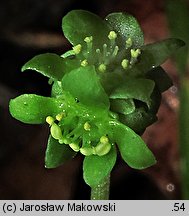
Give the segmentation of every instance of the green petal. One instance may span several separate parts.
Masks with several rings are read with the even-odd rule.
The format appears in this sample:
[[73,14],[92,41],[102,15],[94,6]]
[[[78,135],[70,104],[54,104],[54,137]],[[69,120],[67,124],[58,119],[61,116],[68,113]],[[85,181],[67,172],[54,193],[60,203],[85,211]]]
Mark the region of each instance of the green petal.
[[48,168],[55,168],[61,165],[67,161],[73,158],[76,154],[68,145],[62,144],[58,144],[60,143],[56,140],[50,135],[48,141],[48,143],[45,156],[45,167]]
[[72,10],[72,11],[67,14],[67,15],[63,17],[62,24],[62,28],[65,36],[74,46],[78,44],[85,44],[84,39],[88,36],[93,36],[93,44],[95,48],[99,47],[103,44],[108,40],[108,34],[110,30],[106,24],[101,18],[94,14],[90,12],[83,10]]
[[126,115],[131,113],[134,112],[135,108],[135,105],[133,100],[131,99],[112,99],[111,102],[111,110],[114,112],[124,114]]
[[139,62],[135,64],[136,65],[132,67],[131,72],[132,70],[136,70],[140,73],[145,73],[154,68],[162,64],[163,63],[173,54],[181,47],[184,46],[184,42],[183,41],[178,39],[170,38],[171,39],[162,40],[162,41],[151,44],[146,45],[141,48],[141,54],[139,58]]
[[140,108],[135,109],[135,111],[131,113],[126,115],[120,114],[119,115],[119,121],[126,125],[136,132],[138,134],[142,134],[148,126],[157,121],[157,118],[155,114],[151,112],[146,112],[145,108],[144,107],[140,107]]
[[144,40],[143,33],[136,19],[132,16],[126,13],[118,12],[120,13],[112,13],[107,16],[105,20],[108,22],[112,29],[118,33],[119,33],[119,36],[121,39],[122,44],[125,45],[126,40],[129,38],[131,38],[133,43],[133,47],[139,47],[143,45],[144,44]]
[[164,70],[162,67],[157,67],[151,70],[147,73],[147,78],[152,79],[155,83],[157,87],[160,91],[160,92],[164,92],[165,91],[173,85],[172,81],[168,75]]
[[36,56],[30,60],[22,67],[22,71],[28,70],[28,69],[37,71],[38,72],[54,80],[61,80],[64,74],[68,72],[72,69],[76,67],[77,63],[73,60],[69,59],[65,59],[55,54],[51,53],[47,53],[45,54],[41,54]]
[[88,185],[92,187],[97,185],[98,184],[110,173],[115,164],[117,155],[115,147],[113,145],[109,153],[103,156],[98,156],[94,155],[90,156],[86,156],[83,163],[83,176],[85,181]]
[[82,103],[89,106],[104,108],[108,109],[109,107],[109,99],[102,86],[97,75],[95,70],[93,66],[88,66],[84,67],[81,67],[71,71],[71,72],[65,75],[62,80],[62,85],[64,90],[69,91],[72,95],[72,96],[76,98]]
[[154,81],[147,79],[137,78],[139,79],[129,79],[125,80],[124,85],[121,86],[116,89],[115,90],[115,91],[111,93],[110,98],[115,99],[136,99],[141,101],[145,103],[150,107],[151,103],[151,99],[150,97],[153,91],[155,85]]
[[35,124],[39,124],[44,123],[47,116],[54,116],[59,113],[61,112],[62,108],[61,109],[62,102],[57,99],[53,98],[45,97],[32,94],[25,94],[10,100],[9,107],[10,112],[13,117],[22,122],[26,123]]
[[74,50],[70,50],[66,51],[63,55],[62,53],[61,57],[65,58],[74,56],[75,54]]
[[54,97],[58,96],[63,95],[63,91],[62,84],[60,81],[54,81],[53,85],[52,86],[51,92],[51,96]]
[[122,157],[125,162],[131,167],[137,169],[143,169],[151,166],[155,164],[156,162],[154,156],[142,139],[141,137],[128,127],[122,124],[118,123],[112,126],[114,131],[114,138],[119,148]]

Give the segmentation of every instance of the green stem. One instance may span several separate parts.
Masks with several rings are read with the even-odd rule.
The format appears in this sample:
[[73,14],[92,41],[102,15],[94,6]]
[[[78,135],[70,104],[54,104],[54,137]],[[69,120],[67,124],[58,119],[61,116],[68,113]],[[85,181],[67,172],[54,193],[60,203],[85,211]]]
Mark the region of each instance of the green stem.
[[110,179],[110,175],[109,175],[103,179],[104,180],[100,182],[97,186],[93,187],[91,187],[91,200],[107,200],[109,199],[109,195]]
[[181,164],[182,184],[182,199],[189,199],[189,136],[188,138],[189,130],[189,117],[188,113],[189,101],[189,80],[186,79],[188,78],[182,78],[181,81],[180,100],[180,111],[179,115],[180,131],[180,144]]

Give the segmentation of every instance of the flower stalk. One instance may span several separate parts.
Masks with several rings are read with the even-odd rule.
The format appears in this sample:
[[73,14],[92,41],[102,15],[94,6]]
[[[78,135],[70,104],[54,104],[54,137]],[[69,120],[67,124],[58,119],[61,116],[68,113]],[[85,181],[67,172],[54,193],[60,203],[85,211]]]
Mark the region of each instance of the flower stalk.
[[93,187],[92,185],[91,189],[91,200],[108,200],[109,198],[110,182],[110,175],[107,176],[97,185]]

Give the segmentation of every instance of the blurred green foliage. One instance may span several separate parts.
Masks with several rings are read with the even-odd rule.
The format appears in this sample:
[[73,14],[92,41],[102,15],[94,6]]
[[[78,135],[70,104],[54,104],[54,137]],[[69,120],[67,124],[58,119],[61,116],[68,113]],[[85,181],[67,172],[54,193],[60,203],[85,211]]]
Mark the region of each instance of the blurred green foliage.
[[182,199],[189,199],[189,117],[188,113],[189,107],[189,85],[188,74],[187,67],[188,69],[189,46],[189,5],[188,1],[184,0],[167,0],[166,3],[167,16],[170,29],[171,36],[182,39],[186,44],[186,46],[182,47],[179,52],[175,53],[175,58],[180,78],[180,104],[179,119],[180,149],[181,171],[182,179],[181,183],[182,191]]

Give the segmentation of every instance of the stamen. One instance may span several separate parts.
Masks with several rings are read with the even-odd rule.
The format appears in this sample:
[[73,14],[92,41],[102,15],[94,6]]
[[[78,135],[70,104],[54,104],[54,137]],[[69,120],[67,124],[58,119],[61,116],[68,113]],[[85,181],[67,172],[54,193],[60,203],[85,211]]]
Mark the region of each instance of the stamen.
[[133,43],[132,44],[132,39],[130,38],[129,37],[126,41],[126,49],[130,48],[131,47]]
[[136,63],[138,57],[141,53],[141,50],[140,49],[136,49],[135,51],[135,49],[131,49],[130,51],[131,53],[131,57],[130,64],[132,65]]
[[94,151],[96,155],[101,156],[105,155],[109,152],[111,148],[111,143],[110,145],[108,137],[104,136],[103,135],[100,139],[100,142],[94,147]]
[[97,49],[96,50],[96,51],[98,62],[100,62],[102,58],[101,56],[101,52],[99,48]]
[[98,66],[98,70],[101,72],[105,72],[106,70],[106,65],[105,64],[101,64]]
[[76,55],[80,53],[81,52],[81,48],[82,48],[81,44],[79,44],[75,46],[74,45],[73,50]]
[[107,44],[103,44],[103,59],[104,61],[107,55]]
[[96,50],[97,55],[98,54],[102,53],[101,52],[99,48],[97,49]]
[[121,66],[124,68],[122,69],[127,69],[129,64],[129,60],[125,59],[123,59],[121,63]]
[[75,151],[78,152],[80,149],[80,147],[78,143],[72,143],[68,145]]
[[57,121],[61,121],[64,116],[65,118],[65,113],[63,112],[61,113],[60,113],[56,115],[56,119]]
[[119,50],[119,47],[117,46],[116,45],[112,54],[112,57],[115,57],[117,54]]
[[140,49],[136,49],[135,51],[135,49],[131,49],[130,53],[131,51],[131,57],[136,58],[141,54],[141,50]]
[[115,31],[110,31],[108,37],[110,40],[115,40],[117,37],[117,35]]
[[94,151],[92,147],[84,147],[80,148],[81,155],[82,154],[86,156],[89,156],[93,154]]
[[89,131],[90,131],[91,125],[87,122],[85,122],[84,126],[84,130]]
[[48,84],[51,85],[52,85],[54,81],[55,80],[51,78],[48,80]]
[[105,144],[107,144],[109,141],[108,137],[104,136],[103,135],[100,139],[100,143]]
[[46,122],[51,126],[54,122],[54,118],[50,116],[47,116],[46,118]]
[[86,59],[81,62],[81,66],[85,67],[89,64],[88,63],[87,59]]
[[117,35],[115,31],[110,31],[109,35],[108,36],[108,37],[110,41],[111,48],[113,48],[115,44],[115,40],[117,37]]
[[83,40],[87,43],[87,52],[89,55],[92,51],[92,45],[93,37],[91,36],[87,37]]
[[61,144],[70,144],[71,140],[64,137],[63,137],[57,141]]
[[51,134],[54,139],[61,140],[62,138],[62,132],[60,127],[55,123],[53,123],[50,130]]
[[87,43],[89,43],[93,41],[93,37],[91,36],[87,37],[83,40]]

